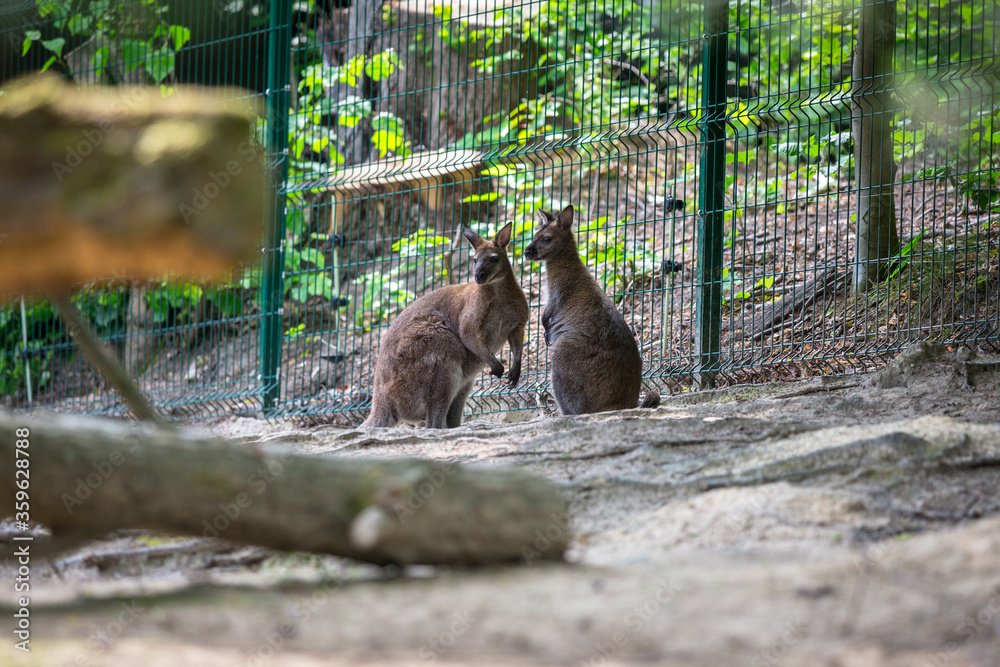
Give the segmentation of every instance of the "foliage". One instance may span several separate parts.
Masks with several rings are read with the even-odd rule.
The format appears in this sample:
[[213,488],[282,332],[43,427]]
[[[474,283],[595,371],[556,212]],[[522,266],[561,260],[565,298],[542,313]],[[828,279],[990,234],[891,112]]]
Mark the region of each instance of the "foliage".
[[[67,355],[73,354],[70,336],[54,306],[46,300],[27,300],[25,310],[27,342],[22,334],[20,301],[0,305],[0,355],[0,392],[11,397],[24,390],[26,381],[24,362],[29,361],[33,392],[43,391],[51,382],[55,350],[66,345]],[[213,313],[213,319],[238,317],[244,312],[243,294],[238,287],[226,284],[210,285],[164,279],[148,286],[145,292],[146,302],[152,325],[156,328],[185,325],[198,320],[198,314],[207,310]],[[71,301],[93,328],[98,337],[107,341],[120,340],[128,331],[128,311],[130,291],[125,285],[88,285],[72,296]]]
[[745,279],[740,279],[733,274],[730,268],[724,266],[722,279],[723,301],[723,306],[739,307],[744,302],[755,302],[760,299],[766,302],[774,300],[774,288],[775,276],[765,276],[758,279],[751,284]]
[[[660,57],[651,29],[651,11],[640,3],[618,0],[610,2],[559,0],[547,0],[532,6],[537,10],[528,17],[514,7],[495,12],[493,26],[473,29],[467,22],[449,21],[450,13],[441,7],[435,10],[444,23],[438,36],[453,49],[467,43],[481,44],[482,56],[471,63],[485,75],[493,75],[521,58],[522,46],[529,43],[531,51],[540,54],[534,63],[535,85],[542,93],[532,99],[525,99],[511,111],[484,119],[484,131],[465,136],[458,146],[508,153],[542,144],[586,144],[605,135],[612,124],[631,117],[656,115],[658,93],[654,80],[660,69]],[[638,67],[622,59],[633,52],[644,58]],[[602,18],[611,14],[617,19],[611,28]]]
[[[548,195],[552,185],[552,176],[539,175],[525,164],[514,162],[498,161],[483,170],[483,175],[497,178],[503,193],[491,193],[484,195],[473,195],[464,199],[465,202],[497,202],[502,206],[501,217],[506,220],[513,219],[511,255],[514,263],[519,263],[523,250],[530,242],[534,232],[536,211],[541,210],[553,210],[562,208],[563,202]],[[477,229],[473,229],[482,235],[488,235],[488,231]],[[538,270],[537,266],[526,262],[525,266]],[[496,227],[500,227],[507,222],[501,222]]]
[[405,287],[405,275],[423,270],[423,275],[418,277],[417,289],[422,292],[433,283],[448,279],[449,267],[445,265],[446,252],[450,245],[449,239],[426,230],[419,230],[393,243],[392,250],[399,253],[400,262],[387,273],[376,271],[365,274],[361,279],[364,285],[361,303],[355,311],[355,325],[365,330],[386,321],[416,298],[417,293]]
[[14,302],[0,306],[0,350],[5,351],[0,356],[0,395],[13,396],[24,390],[26,382],[25,361],[29,367],[34,391],[41,391],[52,381],[51,366],[54,355],[53,344],[58,342],[64,334],[56,312],[47,301],[28,301],[26,307],[28,340],[26,346],[22,336],[22,325],[20,302]]
[[164,279],[146,289],[146,302],[153,323],[156,327],[185,325],[203,318],[198,315],[208,310],[216,318],[228,319],[240,316],[243,312],[243,295],[239,287],[228,284],[208,285],[193,282]]
[[892,264],[893,268],[887,280],[893,280],[901,271],[905,270],[915,249],[920,247],[923,238],[927,231],[926,229],[922,229],[919,233],[915,234],[900,250],[893,259]]
[[[46,300],[25,299],[25,331],[22,331],[20,300],[0,306],[0,347],[5,353],[0,355],[0,393],[11,396],[26,389],[25,360],[29,364],[33,391],[43,391],[51,382],[55,349],[70,342],[70,337],[54,306]],[[98,288],[93,286],[74,295],[71,300],[102,338],[113,338],[125,332],[127,293],[125,287],[112,285]]]
[[607,217],[602,216],[579,227],[577,231],[580,255],[584,262],[594,267],[597,278],[605,292],[610,295],[621,295],[636,276],[651,274],[660,264],[660,258],[642,244],[634,241],[630,244],[617,233],[619,228],[625,228],[628,222],[627,216],[616,225],[609,225]]
[[67,43],[80,44],[92,39],[94,46],[89,62],[95,81],[121,82],[126,76],[141,67],[152,82],[163,85],[174,72],[176,53],[191,39],[191,30],[186,26],[169,24],[165,17],[169,6],[161,0],[138,0],[128,3],[98,0],[82,3],[71,0],[34,0],[41,18],[50,18],[55,36],[44,37],[41,30],[26,29],[21,52],[25,57],[36,42],[50,55],[43,66],[43,72],[57,62],[73,75],[82,75],[84,72],[73,72],[68,62]]
[[402,70],[403,64],[395,49],[389,48],[372,56],[358,55],[337,66],[324,61],[320,38],[316,34],[316,13],[322,11],[313,0],[304,5],[306,19],[299,26],[296,51],[297,85],[295,101],[291,110],[289,134],[290,177],[300,180],[328,176],[337,172],[346,161],[343,154],[348,133],[363,123],[371,123],[371,144],[381,159],[391,155],[406,159],[412,152],[411,142],[406,139],[404,124],[396,115],[384,111],[376,113],[371,100],[364,96],[365,79],[377,84],[384,82]]

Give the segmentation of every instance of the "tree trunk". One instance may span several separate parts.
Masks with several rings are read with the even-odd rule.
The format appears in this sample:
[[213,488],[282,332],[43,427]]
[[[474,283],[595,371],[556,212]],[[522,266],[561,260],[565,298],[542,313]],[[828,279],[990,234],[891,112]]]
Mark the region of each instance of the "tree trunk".
[[859,21],[856,48],[853,61],[852,106],[852,119],[858,195],[854,277],[854,290],[863,291],[886,278],[890,258],[898,252],[899,243],[895,217],[893,191],[896,167],[893,161],[892,130],[893,107],[888,89],[891,82],[895,41],[896,0],[864,0]]
[[[348,36],[343,64],[350,63],[356,56],[371,56],[371,48],[377,25],[381,19],[381,11],[383,0],[353,0],[350,7],[348,22]],[[341,147],[342,155],[345,160],[341,167],[345,168],[366,162],[371,151],[370,140],[371,135],[370,120],[366,120],[346,129]],[[357,88],[343,83],[334,88],[333,96],[340,102],[353,95],[372,100],[373,114],[377,113],[378,95],[368,88],[372,86],[380,87],[380,84],[371,81],[363,74],[359,79]]]
[[[162,428],[130,426],[114,421],[60,416],[30,419],[0,414],[0,455],[6,463],[0,479],[0,507],[13,511],[18,490],[30,493],[30,519],[51,527],[56,540],[95,538],[119,528],[142,528],[170,533],[209,537],[274,548],[329,553],[375,563],[475,564],[538,559],[561,559],[569,540],[567,502],[553,483],[513,468],[464,469],[449,463],[410,459],[376,461],[299,455],[276,446],[238,445]],[[15,461],[29,461],[30,478],[15,477]]]
[[127,313],[127,336],[123,344],[122,359],[122,364],[126,372],[133,377],[141,376],[152,360],[151,358],[159,347],[160,337],[159,333],[154,330],[152,316],[146,300],[148,285],[143,283],[130,286],[129,303]]

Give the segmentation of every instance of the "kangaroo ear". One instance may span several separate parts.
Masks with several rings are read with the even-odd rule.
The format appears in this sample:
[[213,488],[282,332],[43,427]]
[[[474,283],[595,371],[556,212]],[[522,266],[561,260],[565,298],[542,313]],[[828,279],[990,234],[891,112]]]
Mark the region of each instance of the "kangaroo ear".
[[498,231],[493,240],[494,245],[500,248],[506,248],[511,239],[512,227],[512,223],[509,223]]
[[485,242],[484,239],[469,228],[463,228],[463,234],[468,241],[470,242],[474,249],[478,250]]
[[536,209],[536,217],[538,220],[540,227],[545,225],[556,220],[556,216],[552,213],[541,209]]
[[561,211],[555,219],[558,225],[562,229],[569,229],[572,224],[574,212],[574,207],[571,204]]

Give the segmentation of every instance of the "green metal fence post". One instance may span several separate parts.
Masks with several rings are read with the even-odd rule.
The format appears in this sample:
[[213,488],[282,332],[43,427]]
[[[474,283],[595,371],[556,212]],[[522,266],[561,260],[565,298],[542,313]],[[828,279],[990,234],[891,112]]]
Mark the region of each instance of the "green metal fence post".
[[283,245],[286,227],[285,188],[288,170],[288,121],[290,104],[291,28],[292,0],[272,0],[268,44],[267,88],[266,92],[268,176],[267,210],[260,297],[261,303],[260,352],[259,358],[260,380],[263,392],[263,410],[266,415],[272,413],[279,398],[280,388],[278,369],[280,361],[283,293]]
[[726,135],[725,131],[728,34],[728,0],[706,0],[704,20],[702,86],[702,150],[699,181],[699,198],[697,262],[696,277],[697,282],[695,335],[698,364],[696,383],[699,388],[713,387],[719,367],[721,336],[723,226],[725,203],[724,183],[725,177]]

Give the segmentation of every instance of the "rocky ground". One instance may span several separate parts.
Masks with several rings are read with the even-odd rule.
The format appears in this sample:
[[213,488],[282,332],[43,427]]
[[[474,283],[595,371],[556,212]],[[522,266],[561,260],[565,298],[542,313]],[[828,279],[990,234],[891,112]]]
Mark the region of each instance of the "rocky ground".
[[[729,389],[672,397],[661,408],[583,417],[541,417],[514,424],[475,421],[443,434],[409,428],[367,431],[330,427],[295,429],[288,424],[243,420],[217,424],[215,432],[246,443],[279,440],[298,451],[323,456],[374,457],[421,456],[479,466],[518,465],[559,483],[570,498],[573,536],[567,564],[538,563],[532,555],[547,548],[543,534],[518,565],[471,570],[419,567],[381,569],[327,557],[280,554],[210,542],[122,533],[63,557],[54,569],[35,565],[32,654],[15,651],[10,633],[0,645],[0,663],[16,665],[410,665],[437,661],[479,665],[562,664],[752,665],[908,666],[1000,665],[1000,373],[996,360],[920,342],[878,374]],[[6,610],[14,599],[11,585],[2,585],[0,600]]]

